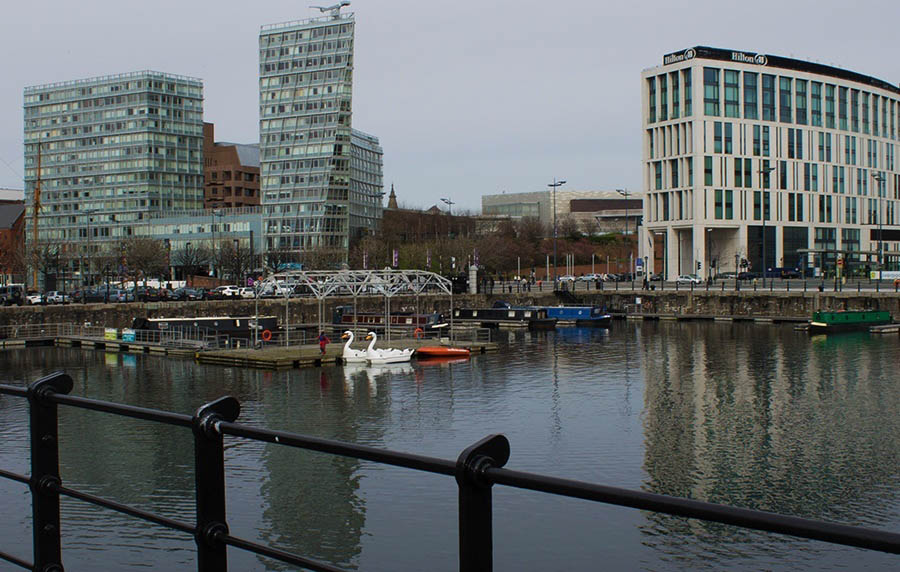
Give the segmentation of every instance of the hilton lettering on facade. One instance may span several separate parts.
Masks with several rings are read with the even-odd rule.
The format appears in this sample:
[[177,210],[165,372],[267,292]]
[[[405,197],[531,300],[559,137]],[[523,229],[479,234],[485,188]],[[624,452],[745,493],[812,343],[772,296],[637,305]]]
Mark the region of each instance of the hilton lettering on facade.
[[741,52],[731,52],[731,60],[742,63],[762,65],[766,65],[767,59],[765,55],[759,54],[752,55]]
[[664,56],[664,64],[662,65],[667,65],[684,61],[692,59],[695,57],[696,53],[694,49],[688,49],[683,52],[670,54]]

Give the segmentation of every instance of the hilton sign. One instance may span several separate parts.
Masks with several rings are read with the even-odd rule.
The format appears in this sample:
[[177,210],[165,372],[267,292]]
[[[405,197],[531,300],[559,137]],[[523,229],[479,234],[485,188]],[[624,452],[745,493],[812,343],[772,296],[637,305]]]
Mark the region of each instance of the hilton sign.
[[748,54],[741,52],[731,52],[731,60],[737,62],[749,64],[754,64],[764,66],[767,64],[767,57],[762,54]]
[[695,49],[688,49],[681,53],[675,53],[664,56],[664,65],[667,65],[693,59],[696,55]]
[[732,51],[705,47],[700,46],[695,48],[689,48],[685,50],[664,55],[663,60],[663,65],[677,64],[698,58],[737,62],[738,63],[765,66],[769,63],[766,55],[736,51]]

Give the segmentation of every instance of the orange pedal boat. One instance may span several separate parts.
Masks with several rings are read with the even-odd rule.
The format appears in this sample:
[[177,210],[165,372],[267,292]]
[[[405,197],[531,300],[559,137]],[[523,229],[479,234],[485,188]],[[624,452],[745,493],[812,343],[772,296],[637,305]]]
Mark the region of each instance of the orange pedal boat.
[[423,346],[416,349],[416,356],[420,358],[437,357],[466,357],[470,356],[470,350],[466,348],[461,348],[442,346]]

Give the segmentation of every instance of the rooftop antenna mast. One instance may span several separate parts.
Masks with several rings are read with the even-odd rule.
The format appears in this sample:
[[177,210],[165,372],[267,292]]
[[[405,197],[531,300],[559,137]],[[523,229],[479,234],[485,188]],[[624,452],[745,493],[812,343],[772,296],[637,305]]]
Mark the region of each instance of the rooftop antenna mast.
[[332,19],[340,19],[340,11],[342,7],[348,6],[352,3],[348,0],[342,0],[340,3],[325,7],[321,6],[310,6],[310,8],[314,8],[320,10],[323,14],[326,13],[332,17]]

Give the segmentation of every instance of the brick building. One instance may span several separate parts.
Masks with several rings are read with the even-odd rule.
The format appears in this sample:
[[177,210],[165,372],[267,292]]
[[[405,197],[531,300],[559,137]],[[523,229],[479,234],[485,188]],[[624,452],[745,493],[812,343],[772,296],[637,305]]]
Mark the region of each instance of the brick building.
[[0,200],[0,284],[23,282],[25,273],[24,255],[25,223],[24,215],[25,209],[23,200]]
[[260,169],[259,146],[224,142],[215,142],[213,123],[203,123],[204,187],[204,207],[209,208],[217,207],[226,208],[260,205]]

